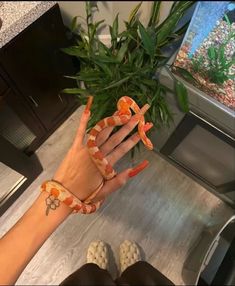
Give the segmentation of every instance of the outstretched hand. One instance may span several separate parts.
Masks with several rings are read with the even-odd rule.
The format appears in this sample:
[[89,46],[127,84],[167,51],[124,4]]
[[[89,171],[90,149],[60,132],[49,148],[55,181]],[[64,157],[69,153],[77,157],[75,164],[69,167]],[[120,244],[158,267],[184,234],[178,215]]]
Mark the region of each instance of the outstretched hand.
[[[90,115],[90,106],[88,104],[82,115],[75,139],[72,145],[61,164],[54,175],[53,179],[60,183],[81,200],[84,200],[91,196],[98,187],[104,182],[103,186],[93,200],[95,202],[99,200],[103,200],[107,196],[121,187],[126,183],[128,179],[136,175],[148,165],[148,161],[144,161],[133,169],[129,168],[116,175],[114,178],[108,181],[104,181],[100,172],[90,157],[86,143],[86,130]],[[108,127],[99,133],[97,137],[97,144],[101,151],[113,167],[122,157],[140,141],[139,133],[134,134],[124,141],[125,137],[135,128],[139,121],[139,115],[135,114],[126,124],[115,133],[111,135],[114,127]],[[148,128],[149,130],[152,126],[151,124]]]

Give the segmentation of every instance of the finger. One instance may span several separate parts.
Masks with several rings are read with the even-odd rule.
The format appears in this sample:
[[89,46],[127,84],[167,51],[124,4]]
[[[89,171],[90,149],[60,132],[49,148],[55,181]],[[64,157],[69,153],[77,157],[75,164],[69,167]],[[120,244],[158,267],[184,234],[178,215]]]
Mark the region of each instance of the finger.
[[[100,132],[97,136],[96,141],[98,147],[100,146],[108,139],[114,128],[115,127],[108,127],[106,128]],[[116,111],[112,114],[115,115],[117,114],[117,111]]]
[[140,141],[140,137],[137,131],[136,133],[129,138],[125,141],[123,142],[117,147],[106,157],[108,161],[112,166],[121,158],[130,150]]
[[118,131],[109,138],[100,148],[101,152],[105,155],[106,155],[112,151],[116,146],[120,144],[127,135],[135,128],[139,121],[142,115],[136,114],[129,120],[127,124],[126,124]]
[[[140,137],[137,131],[136,133],[129,138],[114,149],[114,151],[110,153],[107,157],[107,159],[111,165],[113,165],[120,159],[130,150],[140,141]],[[144,128],[145,132],[146,132],[153,127],[153,124],[151,123],[147,123]]]
[[146,168],[149,164],[150,163],[146,160],[144,160],[144,161],[135,167],[131,169],[132,168],[129,168],[124,171],[120,173],[115,177],[111,180],[107,181],[102,189],[98,194],[97,197],[92,201],[94,202],[105,199],[107,196],[116,191],[120,188],[124,186],[128,180],[129,179],[138,174]]
[[120,144],[123,140],[136,126],[139,122],[139,121],[145,113],[149,108],[150,106],[147,104],[145,104],[140,110],[139,114],[135,114],[129,121],[128,123],[123,126],[120,130],[110,137],[110,138],[100,149],[103,154],[106,155],[112,151],[116,146]]
[[98,147],[100,146],[108,139],[114,128],[115,127],[108,127],[106,128],[100,132],[97,136],[96,142]]
[[74,146],[77,147],[78,147],[82,146],[83,140],[85,136],[86,132],[87,125],[90,117],[90,109],[92,104],[93,98],[91,95],[88,99],[87,105],[86,106],[83,112],[81,117],[79,126],[77,132],[74,142]]
[[130,169],[126,169],[126,170],[120,173],[114,178],[112,180],[106,181],[106,182],[102,189],[95,198],[94,200],[93,198],[93,202],[96,202],[100,200],[104,199],[110,194],[114,192],[126,184],[126,183],[129,178],[128,173],[132,170]]

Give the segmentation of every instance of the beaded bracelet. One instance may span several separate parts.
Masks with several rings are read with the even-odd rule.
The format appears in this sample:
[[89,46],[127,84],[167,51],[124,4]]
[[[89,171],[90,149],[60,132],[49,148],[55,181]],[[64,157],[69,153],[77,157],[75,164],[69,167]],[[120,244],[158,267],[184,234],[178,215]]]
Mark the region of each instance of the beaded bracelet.
[[47,216],[50,209],[55,210],[60,204],[60,202],[62,202],[68,206],[73,209],[73,213],[90,214],[96,211],[100,207],[103,202],[103,200],[94,203],[92,200],[97,194],[103,186],[104,182],[102,182],[95,192],[84,201],[79,200],[79,199],[70,192],[62,185],[59,183],[52,180],[48,180],[50,181],[45,181],[41,186],[41,192],[45,191],[49,193],[49,195],[47,199],[46,198],[47,210],[46,212]]

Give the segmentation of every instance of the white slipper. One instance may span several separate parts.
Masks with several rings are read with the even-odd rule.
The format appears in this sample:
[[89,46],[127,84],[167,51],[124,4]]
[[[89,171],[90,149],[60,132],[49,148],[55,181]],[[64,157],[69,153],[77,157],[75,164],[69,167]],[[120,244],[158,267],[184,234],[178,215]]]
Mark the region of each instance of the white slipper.
[[121,273],[128,267],[141,260],[141,257],[139,248],[136,243],[131,241],[125,240],[120,246],[119,252],[120,266],[120,271]]
[[109,261],[108,260],[108,250],[107,245],[102,241],[99,240],[91,242],[88,248],[87,255],[87,263],[92,263],[97,264],[100,268],[105,269],[107,269]]

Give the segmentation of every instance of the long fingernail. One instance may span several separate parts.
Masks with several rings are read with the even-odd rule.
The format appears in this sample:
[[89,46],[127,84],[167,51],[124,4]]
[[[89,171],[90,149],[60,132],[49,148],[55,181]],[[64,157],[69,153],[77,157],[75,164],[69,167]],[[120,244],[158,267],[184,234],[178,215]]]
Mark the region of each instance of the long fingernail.
[[93,100],[93,96],[89,96],[88,99],[85,109],[84,113],[85,112],[87,115],[90,111],[90,110]]
[[135,176],[139,173],[149,165],[149,161],[145,160],[142,162],[134,168],[128,173],[128,176],[131,177]]
[[150,122],[149,124],[149,122],[145,124],[144,129],[145,132],[149,131],[153,126],[153,123]]

